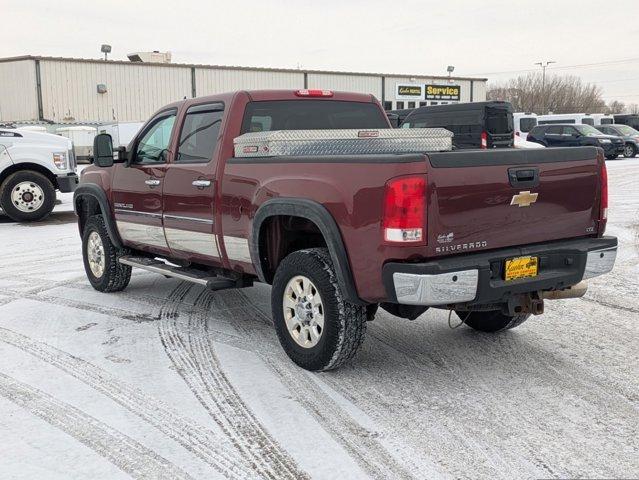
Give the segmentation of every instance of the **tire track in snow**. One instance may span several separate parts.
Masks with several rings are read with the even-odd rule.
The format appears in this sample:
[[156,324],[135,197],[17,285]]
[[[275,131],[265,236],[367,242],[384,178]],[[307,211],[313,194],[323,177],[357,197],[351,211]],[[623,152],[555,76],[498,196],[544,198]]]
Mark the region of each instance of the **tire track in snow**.
[[[274,333],[271,318],[262,311],[262,307],[253,303],[251,299],[240,290],[224,292],[220,297],[233,309],[229,319],[236,330],[241,333],[235,346],[258,353],[263,360],[279,378],[300,405],[305,408],[328,433],[371,478],[380,479],[409,479],[416,478],[411,472],[398,462],[378,440],[379,434],[361,426],[331,398],[310,378],[300,381],[300,376],[317,375],[302,370],[280,354],[280,348]],[[245,338],[272,339],[268,340],[246,342]],[[259,323],[247,324],[246,318],[258,319]],[[204,290],[201,296],[205,298],[214,294]],[[272,348],[274,341],[276,350]]]
[[123,382],[105,370],[77,357],[8,329],[0,327],[0,340],[36,357],[56,367],[93,388],[153,426],[207,464],[228,478],[239,480],[255,478],[255,474],[238,456],[224,437],[184,416],[162,402],[138,389]]
[[170,294],[161,310],[159,326],[159,334],[168,356],[185,382],[209,414],[225,433],[236,448],[261,477],[275,479],[300,479],[309,478],[307,474],[300,469],[289,455],[268,433],[243,401],[222,370],[213,348],[207,337],[204,326],[211,301],[207,299],[198,313],[188,315],[189,319],[186,325],[178,322],[180,304],[192,289],[192,285],[183,282]]
[[137,479],[191,479],[192,477],[160,455],[119,431],[107,425],[69,404],[63,402],[40,390],[0,373],[0,395],[72,437],[92,450],[126,473]]

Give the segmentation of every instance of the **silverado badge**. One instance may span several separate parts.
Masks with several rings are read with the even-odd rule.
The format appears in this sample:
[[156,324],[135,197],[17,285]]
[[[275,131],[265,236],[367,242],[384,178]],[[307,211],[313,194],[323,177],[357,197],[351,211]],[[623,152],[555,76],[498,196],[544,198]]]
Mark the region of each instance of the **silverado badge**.
[[527,207],[536,202],[539,193],[532,193],[529,191],[523,191],[517,194],[512,197],[510,205],[516,205],[519,207]]

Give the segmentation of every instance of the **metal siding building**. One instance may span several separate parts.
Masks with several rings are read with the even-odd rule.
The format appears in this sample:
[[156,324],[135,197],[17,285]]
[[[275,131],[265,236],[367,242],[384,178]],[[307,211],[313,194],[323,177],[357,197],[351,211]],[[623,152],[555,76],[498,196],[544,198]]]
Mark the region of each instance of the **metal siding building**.
[[[486,79],[436,76],[425,76],[244,67],[136,62],[27,56],[0,59],[0,122],[48,121],[59,123],[81,123],[143,121],[163,105],[180,99],[242,89],[288,89],[319,88],[372,94],[388,108],[403,108],[411,106],[398,93],[400,86],[417,87],[425,91],[425,84],[453,85],[459,93],[457,101],[484,101],[486,94]],[[414,101],[414,105],[455,102]],[[98,86],[107,90],[100,94]]]

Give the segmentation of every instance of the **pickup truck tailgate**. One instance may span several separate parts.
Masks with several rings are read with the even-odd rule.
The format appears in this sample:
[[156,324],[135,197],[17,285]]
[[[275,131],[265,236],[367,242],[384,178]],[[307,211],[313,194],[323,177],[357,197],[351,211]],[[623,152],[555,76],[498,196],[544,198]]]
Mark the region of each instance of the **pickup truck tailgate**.
[[428,154],[427,178],[428,182],[428,256],[443,256],[564,239],[596,235],[599,229],[600,181],[600,151],[594,147],[530,150],[492,150],[438,153]]

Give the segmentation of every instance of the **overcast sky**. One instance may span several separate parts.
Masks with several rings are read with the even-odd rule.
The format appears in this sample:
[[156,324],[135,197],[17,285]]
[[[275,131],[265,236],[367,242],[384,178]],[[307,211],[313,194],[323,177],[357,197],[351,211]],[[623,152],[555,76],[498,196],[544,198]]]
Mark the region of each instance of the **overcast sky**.
[[[371,0],[259,1],[255,0],[213,1],[165,0],[145,1],[54,1],[0,0],[0,57],[32,55],[97,58],[102,42],[113,45],[112,59],[126,59],[127,52],[152,50],[172,51],[174,63],[186,63],[319,69],[389,73],[446,74],[446,65],[455,65],[455,74],[462,76],[486,76],[492,81],[502,80],[534,68],[534,62],[549,60],[557,61],[555,73],[578,75],[585,81],[598,83],[603,89],[606,100],[618,99],[626,103],[639,103],[639,0],[536,0],[532,1],[494,0],[381,1]],[[597,64],[578,68],[574,65]]]

